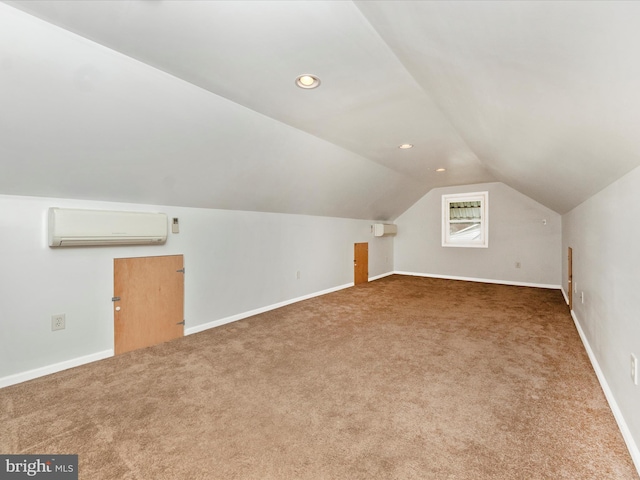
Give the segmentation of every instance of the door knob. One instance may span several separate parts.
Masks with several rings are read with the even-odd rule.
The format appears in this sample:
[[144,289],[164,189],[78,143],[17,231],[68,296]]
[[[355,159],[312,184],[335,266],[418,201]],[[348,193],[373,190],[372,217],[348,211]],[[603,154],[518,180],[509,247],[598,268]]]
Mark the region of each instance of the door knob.
[[119,306],[115,307],[115,309],[116,311],[120,311],[122,309],[120,308],[122,307]]

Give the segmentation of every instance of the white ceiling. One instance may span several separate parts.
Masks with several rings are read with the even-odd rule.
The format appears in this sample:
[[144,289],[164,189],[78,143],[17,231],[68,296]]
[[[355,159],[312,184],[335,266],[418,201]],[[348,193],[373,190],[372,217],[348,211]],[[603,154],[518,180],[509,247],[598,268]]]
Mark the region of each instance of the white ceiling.
[[[640,2],[563,2],[277,1],[46,0],[0,2],[0,193],[392,220],[434,187],[502,181],[559,213],[564,213],[640,164]],[[293,85],[296,75],[313,72],[323,80],[318,90],[305,91]],[[397,149],[402,142],[416,145],[412,150]]]

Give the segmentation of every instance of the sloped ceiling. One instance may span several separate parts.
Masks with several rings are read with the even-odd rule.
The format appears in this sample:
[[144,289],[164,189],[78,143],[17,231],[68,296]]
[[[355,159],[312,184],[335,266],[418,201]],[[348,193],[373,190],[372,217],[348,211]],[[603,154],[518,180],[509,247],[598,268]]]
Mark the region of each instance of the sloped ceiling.
[[[49,0],[0,2],[0,193],[392,220],[434,187],[502,181],[559,213],[566,212],[640,164],[640,2],[527,2],[275,1]],[[294,79],[305,72],[320,76],[321,87],[309,91],[296,88]],[[415,145],[410,151],[397,149],[402,142]]]

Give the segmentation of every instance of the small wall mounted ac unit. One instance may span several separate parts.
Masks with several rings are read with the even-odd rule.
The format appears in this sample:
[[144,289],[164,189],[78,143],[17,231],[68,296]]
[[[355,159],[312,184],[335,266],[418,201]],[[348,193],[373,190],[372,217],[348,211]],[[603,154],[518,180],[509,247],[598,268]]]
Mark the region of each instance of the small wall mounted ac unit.
[[48,243],[50,247],[88,246],[109,245],[139,245],[162,244],[167,241],[168,221],[166,214],[162,213],[128,212],[56,208],[52,207],[48,212]]
[[385,236],[392,236],[397,234],[397,225],[393,224],[374,224],[374,236],[378,237]]

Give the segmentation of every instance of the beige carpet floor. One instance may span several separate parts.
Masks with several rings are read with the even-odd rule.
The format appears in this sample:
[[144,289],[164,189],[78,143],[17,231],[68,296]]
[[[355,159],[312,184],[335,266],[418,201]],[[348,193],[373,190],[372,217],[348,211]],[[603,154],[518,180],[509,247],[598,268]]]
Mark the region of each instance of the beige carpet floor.
[[243,479],[638,479],[636,472],[559,291],[391,275],[371,283],[319,297],[155,347],[140,350],[0,390],[0,453],[78,453],[81,478],[86,480]]

